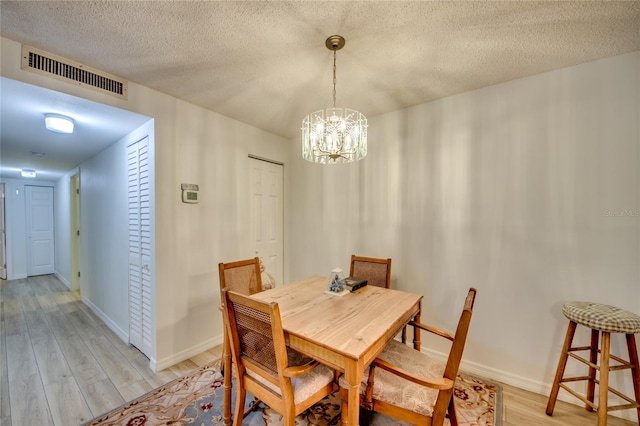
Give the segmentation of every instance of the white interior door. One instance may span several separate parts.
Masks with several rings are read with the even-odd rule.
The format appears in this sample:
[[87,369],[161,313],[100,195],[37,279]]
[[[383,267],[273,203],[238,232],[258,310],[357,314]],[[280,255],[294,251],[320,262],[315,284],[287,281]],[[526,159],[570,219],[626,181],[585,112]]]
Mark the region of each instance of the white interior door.
[[5,184],[0,182],[0,250],[0,279],[7,279],[6,245],[5,204]]
[[254,251],[261,257],[267,272],[273,276],[277,285],[283,284],[283,254],[284,250],[283,237],[283,165],[253,158],[249,158],[251,183],[251,234]]
[[26,215],[27,237],[28,241],[27,248],[27,276],[33,276],[55,273],[54,256],[54,221],[53,198],[53,187],[25,186],[26,204]]
[[153,340],[152,261],[151,181],[148,137],[131,145],[127,148],[128,162],[128,207],[129,217],[128,221],[129,233],[129,295],[130,329],[129,337],[130,343],[138,348],[149,357],[153,357]]

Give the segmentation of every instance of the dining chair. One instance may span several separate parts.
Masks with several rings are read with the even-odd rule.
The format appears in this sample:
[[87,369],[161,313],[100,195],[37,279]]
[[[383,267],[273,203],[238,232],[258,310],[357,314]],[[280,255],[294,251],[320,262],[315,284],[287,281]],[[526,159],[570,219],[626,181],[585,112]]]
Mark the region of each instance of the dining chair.
[[[361,407],[366,410],[380,413],[415,424],[442,426],[447,415],[452,426],[458,425],[453,399],[453,391],[467,336],[476,295],[476,289],[470,288],[454,335],[430,326],[413,321],[408,324],[450,341],[451,345],[446,364],[442,363],[411,347],[395,340],[391,341],[365,372],[360,399]],[[345,412],[348,383],[341,377],[339,381],[343,413]]]
[[[390,288],[391,266],[391,259],[375,258],[352,255],[351,257],[350,270],[350,276],[353,277],[362,278],[367,280],[367,285],[372,285],[385,288]],[[402,342],[405,343],[407,338],[407,331],[405,326],[402,330]],[[417,345],[421,344],[418,342],[413,342]]]
[[379,287],[390,288],[391,264],[391,259],[374,258],[351,255],[350,272],[349,276],[366,279],[368,282],[367,284]]
[[234,291],[242,294],[249,295],[262,291],[261,268],[259,257],[226,263],[219,263],[219,276],[221,289],[228,288]]
[[243,409],[247,392],[252,394],[283,416],[284,426],[295,426],[295,417],[337,389],[335,371],[287,347],[278,304],[274,302],[269,303],[257,300],[223,288],[224,312],[237,379],[236,405],[234,415],[234,425],[242,424]]
[[[219,272],[220,290],[229,289],[236,292],[247,295],[253,294],[263,291],[261,277],[261,265],[259,257],[226,263],[219,263]],[[226,325],[223,330],[223,350],[222,357],[220,361],[220,372],[225,375],[224,392],[226,401],[231,401],[232,384],[230,378],[230,372],[227,377],[224,365],[230,365],[231,357],[231,352],[229,339]],[[223,423],[226,425],[230,423],[231,414],[229,407],[225,405],[223,413]],[[256,399],[245,414],[247,414],[257,407],[260,401]],[[220,308],[223,312],[223,323],[224,321],[224,313],[222,303]],[[223,299],[221,296],[221,301],[223,304]]]

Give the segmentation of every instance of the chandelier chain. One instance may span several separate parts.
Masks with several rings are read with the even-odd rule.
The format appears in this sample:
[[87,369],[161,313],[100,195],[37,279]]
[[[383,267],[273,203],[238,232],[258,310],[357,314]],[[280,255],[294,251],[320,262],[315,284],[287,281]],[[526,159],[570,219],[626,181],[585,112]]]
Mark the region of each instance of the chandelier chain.
[[335,49],[333,52],[334,59],[333,62],[333,108],[336,108],[336,85],[337,81],[336,74],[336,60],[337,52]]

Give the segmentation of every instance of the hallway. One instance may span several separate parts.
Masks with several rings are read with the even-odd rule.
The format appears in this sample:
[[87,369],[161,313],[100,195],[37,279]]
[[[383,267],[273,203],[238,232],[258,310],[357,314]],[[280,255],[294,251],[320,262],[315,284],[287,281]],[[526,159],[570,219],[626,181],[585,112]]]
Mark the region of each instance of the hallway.
[[219,348],[208,351],[156,374],[148,368],[149,360],[135,348],[124,343],[81,301],[79,292],[71,292],[53,274],[0,282],[0,426],[46,425],[67,426],[78,425],[191,371],[219,357]]

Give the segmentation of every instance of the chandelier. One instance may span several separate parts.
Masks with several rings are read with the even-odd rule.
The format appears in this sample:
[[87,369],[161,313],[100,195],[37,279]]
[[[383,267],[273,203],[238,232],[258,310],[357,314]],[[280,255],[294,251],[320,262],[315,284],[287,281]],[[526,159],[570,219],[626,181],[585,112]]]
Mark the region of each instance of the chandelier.
[[344,108],[336,108],[336,52],[345,46],[345,39],[337,34],[327,38],[325,44],[328,49],[333,51],[333,108],[314,112],[306,116],[302,122],[302,157],[308,161],[323,164],[333,164],[354,162],[363,159],[367,154],[367,119],[363,114],[355,110]]

